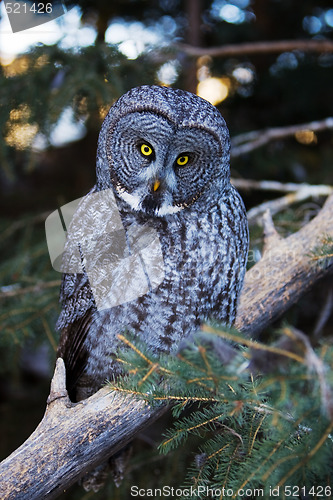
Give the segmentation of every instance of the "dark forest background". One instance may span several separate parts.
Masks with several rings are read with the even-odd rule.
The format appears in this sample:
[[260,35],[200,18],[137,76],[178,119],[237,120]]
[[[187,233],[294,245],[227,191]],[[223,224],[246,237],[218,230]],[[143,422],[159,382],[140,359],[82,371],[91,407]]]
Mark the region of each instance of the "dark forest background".
[[[198,84],[206,82],[206,88],[227,122],[236,149],[240,135],[259,130],[263,136],[277,127],[281,133],[260,147],[251,146],[245,154],[236,153],[232,158],[231,171],[234,180],[276,181],[282,183],[333,185],[333,124],[327,118],[333,115],[333,47],[318,49],[311,46],[312,41],[333,41],[333,9],[330,0],[163,0],[87,1],[65,2],[68,9],[79,7],[82,25],[89,26],[96,31],[95,43],[77,48],[38,44],[8,64],[4,60],[0,64],[0,219],[1,239],[0,256],[0,459],[5,457],[28,437],[43,415],[53,368],[58,337],[55,325],[59,309],[58,302],[60,275],[52,269],[47,250],[44,228],[45,217],[58,207],[87,193],[95,182],[95,158],[98,133],[104,116],[115,99],[135,85],[158,83],[196,92]],[[332,279],[328,278],[309,293],[279,322],[287,321],[307,334],[314,344],[332,338],[332,314],[333,294]],[[146,440],[141,444],[132,471],[132,483],[139,479],[145,485],[145,476],[164,476],[164,485],[182,477],[184,463],[180,461],[166,462],[157,456],[146,466],[150,443]],[[285,236],[296,230],[318,212],[325,199],[320,196],[313,196],[276,212],[274,219],[278,231]],[[56,145],[51,133],[70,109],[73,122],[80,126],[81,139]],[[115,23],[123,25],[141,49],[130,58],[120,45],[106,42],[108,32]],[[255,189],[249,185],[239,189],[248,210],[264,202],[282,196],[283,190],[263,190],[259,183]],[[262,247],[262,226],[259,218],[251,223],[251,257],[259,259]],[[126,498],[126,492],[108,487],[97,498]],[[93,496],[74,486],[65,498],[89,499]],[[262,52],[250,43],[261,42],[272,48]],[[300,125],[295,133],[283,134],[284,127]],[[157,42],[152,44],[143,33],[155,33]],[[282,48],[269,43],[287,40],[291,42]],[[224,94],[219,98],[210,83],[215,83]],[[140,27],[137,37],[130,34],[130,26]],[[213,46],[222,50],[211,54]],[[157,439],[161,428],[151,438]],[[311,122],[321,122],[317,128]]]

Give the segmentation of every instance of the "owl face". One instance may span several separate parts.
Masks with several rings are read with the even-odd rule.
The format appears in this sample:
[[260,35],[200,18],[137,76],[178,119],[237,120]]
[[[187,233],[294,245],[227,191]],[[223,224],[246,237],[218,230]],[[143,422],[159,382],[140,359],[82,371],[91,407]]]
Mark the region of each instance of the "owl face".
[[196,202],[208,190],[220,188],[223,182],[229,182],[229,136],[223,119],[217,110],[206,101],[187,92],[154,86],[150,87],[145,86],[134,89],[120,99],[111,110],[103,125],[99,143],[99,155],[100,175],[97,171],[104,184],[111,184],[118,195],[134,210],[148,215],[161,217],[178,212]]
[[112,135],[110,150],[112,160],[111,169],[111,177],[115,188],[120,197],[124,199],[133,210],[145,212],[150,215],[162,216],[177,212],[195,202],[214,179],[214,163],[219,153],[219,143],[208,131],[193,128],[176,126],[166,118],[153,113],[134,112],[119,120]]

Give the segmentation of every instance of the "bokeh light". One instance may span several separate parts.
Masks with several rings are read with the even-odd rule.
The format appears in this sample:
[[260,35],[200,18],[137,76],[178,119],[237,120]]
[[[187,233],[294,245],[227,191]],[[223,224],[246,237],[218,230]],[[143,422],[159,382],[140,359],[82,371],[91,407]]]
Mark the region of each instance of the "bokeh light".
[[301,130],[296,132],[295,135],[296,140],[300,143],[304,145],[315,144],[317,143],[317,137],[313,130],[306,129],[305,130]]
[[203,98],[211,103],[211,104],[216,105],[225,100],[229,93],[230,83],[230,79],[226,78],[209,77],[207,79],[200,81],[197,87],[197,95]]

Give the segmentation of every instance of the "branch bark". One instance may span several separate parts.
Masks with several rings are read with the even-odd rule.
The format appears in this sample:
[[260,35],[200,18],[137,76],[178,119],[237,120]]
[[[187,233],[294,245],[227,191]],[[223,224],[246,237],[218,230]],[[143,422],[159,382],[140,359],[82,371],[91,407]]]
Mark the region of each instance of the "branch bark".
[[311,257],[310,253],[323,243],[323,238],[328,235],[333,236],[333,194],[331,194],[317,216],[297,232],[284,239],[279,236],[273,225],[270,214],[266,215],[265,228],[266,238],[263,256],[258,263],[246,273],[244,285],[240,299],[236,327],[243,332],[254,335],[260,332],[280,316],[319,280],[324,276],[333,271],[333,259],[327,259],[326,266],[320,265]]
[[[65,386],[65,371],[63,361],[58,359],[45,414],[43,420],[25,443],[0,464],[0,496],[2,500],[16,499],[25,500],[51,499],[56,498],[86,472],[119,450],[139,432],[160,416],[168,407],[162,406],[153,408],[144,402],[131,395],[127,395],[104,388],[88,399],[73,405],[68,398]],[[256,334],[261,331],[299,299],[315,282],[333,270],[333,258],[328,258],[324,266],[319,266],[317,261],[309,255],[321,242],[324,235],[333,235],[333,195],[330,195],[320,213],[299,231],[285,239],[281,238],[275,230],[271,218],[267,215],[265,226],[266,245],[262,259],[246,273],[245,282],[240,302],[236,325],[240,329],[249,334]]]
[[5,500],[39,500],[56,498],[66,489],[77,481],[84,473],[106,460],[133,439],[136,434],[149,425],[166,411],[167,407],[152,408],[143,401],[105,387],[89,398],[79,403],[74,404],[69,400],[65,384],[65,368],[63,360],[59,357],[51,384],[51,388],[44,417],[34,432],[22,445],[0,464],[0,499]]

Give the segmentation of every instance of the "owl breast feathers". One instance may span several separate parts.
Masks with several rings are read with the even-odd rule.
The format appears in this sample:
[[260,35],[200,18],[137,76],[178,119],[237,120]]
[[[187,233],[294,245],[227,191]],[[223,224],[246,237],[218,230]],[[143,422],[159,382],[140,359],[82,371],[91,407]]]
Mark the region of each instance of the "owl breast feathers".
[[[84,198],[80,208],[90,205],[84,222],[80,216],[73,217],[68,239],[78,245],[82,254],[79,235],[87,234],[87,227],[94,235],[94,265],[90,265],[85,256],[80,254],[84,264],[81,272],[64,274],[61,291],[62,310],[57,325],[62,331],[58,352],[66,364],[68,390],[73,401],[86,398],[100,388],[106,380],[120,375],[122,370],[115,359],[120,343],[118,335],[128,331],[146,342],[153,352],[176,352],[181,341],[195,332],[202,322],[214,318],[228,325],[233,323],[244,276],[248,249],[248,227],[243,202],[230,182],[229,154],[230,146],[229,134],[224,120],[216,108],[206,101],[188,92],[159,86],[142,86],[131,90],[120,98],[111,108],[103,123],[98,141],[97,164],[97,182],[91,193]],[[101,307],[89,271],[91,267],[100,278],[98,283],[103,285],[103,292],[109,299],[110,307]],[[143,231],[149,248],[149,237],[155,238],[156,248],[143,255],[136,242],[146,240],[130,237],[137,231]],[[138,255],[138,269],[143,259],[146,266],[141,274],[134,269],[128,272],[128,258]],[[89,203],[97,195],[112,198],[116,209],[110,210],[107,203]],[[156,284],[149,280],[149,267],[161,267]],[[101,264],[108,260],[117,263],[110,274]],[[148,278],[147,291],[139,293],[141,276]],[[110,233],[114,218],[119,218],[121,230]],[[120,289],[123,296],[116,296]]]

